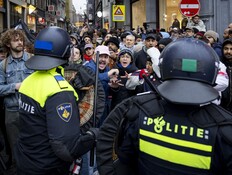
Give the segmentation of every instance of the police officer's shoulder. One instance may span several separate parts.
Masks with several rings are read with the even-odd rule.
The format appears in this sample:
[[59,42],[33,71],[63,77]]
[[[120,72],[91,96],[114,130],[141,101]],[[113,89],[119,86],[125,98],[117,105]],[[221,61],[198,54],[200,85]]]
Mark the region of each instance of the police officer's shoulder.
[[126,116],[130,122],[136,119],[139,112],[141,109],[146,115],[150,116],[154,116],[161,115],[164,113],[164,110],[160,102],[159,101],[159,97],[154,92],[150,91],[148,92],[140,93],[135,96],[130,98],[128,102],[129,104],[129,106]]
[[228,143],[232,145],[232,134],[231,136],[232,130],[232,113],[231,113],[228,111],[219,106],[214,104],[209,104],[211,105],[206,105],[202,107],[201,106],[201,110],[193,111],[195,112],[191,113],[189,117],[192,122],[198,126],[203,128],[212,127],[218,127],[220,132],[222,136],[226,141]]
[[220,130],[222,134],[222,136],[226,141],[228,143],[231,145],[232,145],[232,133],[231,135],[232,131],[232,113],[226,110],[220,106],[217,106],[217,107],[225,118],[225,119],[220,125]]

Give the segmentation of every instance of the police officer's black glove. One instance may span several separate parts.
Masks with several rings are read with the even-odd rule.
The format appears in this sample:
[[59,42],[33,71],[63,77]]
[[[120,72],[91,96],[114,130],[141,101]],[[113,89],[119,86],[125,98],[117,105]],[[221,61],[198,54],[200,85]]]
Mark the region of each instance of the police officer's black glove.
[[86,133],[94,136],[95,140],[97,140],[99,131],[99,128],[90,128]]

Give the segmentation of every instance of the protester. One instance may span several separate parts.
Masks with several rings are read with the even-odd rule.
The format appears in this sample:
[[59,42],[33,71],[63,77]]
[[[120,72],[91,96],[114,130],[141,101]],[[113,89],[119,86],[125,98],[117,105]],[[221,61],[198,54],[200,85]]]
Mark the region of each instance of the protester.
[[94,48],[93,44],[86,44],[84,47],[84,52],[83,59],[84,57],[84,62],[90,62],[88,61],[92,60],[94,53]]
[[[139,52],[135,53],[134,57],[135,61],[134,61],[137,68],[140,69],[145,69],[146,67],[147,58],[152,56],[147,54],[147,50],[150,48],[154,47],[158,42],[155,34],[147,34],[145,41],[145,43],[141,50]],[[158,49],[156,49],[157,51],[157,57],[159,57],[159,53]]]
[[163,38],[159,40],[158,44],[158,48],[160,52],[161,53],[166,46],[173,41],[172,40],[171,38]]
[[[110,52],[108,47],[106,46],[100,45],[95,48],[93,59],[88,62],[88,63],[84,65],[89,68],[94,72],[92,73],[96,73],[97,65],[96,66],[97,56],[97,52],[99,52],[99,69],[98,67],[99,75],[99,79],[103,86],[105,94],[105,108],[100,120],[98,126],[101,126],[104,121],[109,113],[110,111],[110,101],[108,97],[109,95],[109,87],[108,83],[110,83],[110,79],[114,78],[112,77],[117,77],[119,73],[118,69],[111,69],[110,71],[108,64],[109,64],[109,60]],[[89,167],[89,174],[93,174],[96,170],[96,166],[95,163],[93,167]],[[89,154],[87,154],[88,158],[87,157],[88,162],[84,162],[84,164],[89,164],[89,160],[90,160]]]
[[224,41],[222,47],[222,55],[223,55],[221,60],[226,66],[226,70],[229,77],[229,85],[226,89],[226,90],[222,92],[221,106],[228,110],[228,111],[232,111],[232,83],[231,79],[232,75],[232,39],[228,39]]
[[134,53],[135,41],[135,36],[131,34],[129,34],[128,36],[127,34],[125,41],[125,45],[121,45],[120,48],[120,50],[127,49],[128,49],[133,53]]
[[187,24],[186,28],[195,28],[199,30],[199,31],[203,31],[206,32],[206,27],[203,21],[201,20],[199,15],[196,15],[192,17],[192,18]]
[[115,66],[118,55],[119,49],[119,40],[115,37],[111,37],[107,40],[106,40],[104,45],[108,46],[110,51],[110,58],[109,65],[110,69],[114,67]]
[[117,64],[116,64],[115,68],[119,70],[118,80],[117,78],[116,80],[116,84],[115,82],[111,82],[110,86],[111,86],[112,101],[111,102],[111,110],[113,110],[115,106],[121,102],[121,101],[134,95],[138,93],[143,91],[142,86],[136,86],[135,89],[127,89],[126,84],[129,77],[128,78],[128,74],[134,73],[139,69],[134,65],[133,60],[134,60],[132,52],[128,49],[124,49],[119,52]]
[[211,46],[221,59],[222,55],[221,48],[222,50],[222,44],[218,41],[218,37],[217,37],[218,35],[215,31],[211,30],[207,30],[209,31],[205,32],[204,37],[206,37],[208,39]]
[[15,156],[13,153],[13,148],[18,136],[20,124],[19,123],[19,116],[18,107],[19,109],[18,98],[19,96],[18,91],[20,87],[23,80],[33,72],[33,71],[25,67],[25,63],[29,58],[29,54],[23,50],[24,48],[26,40],[25,34],[20,30],[9,29],[1,35],[2,46],[4,50],[9,56],[0,63],[0,92],[1,96],[4,96],[5,116],[5,123],[7,134],[8,139],[12,153],[12,166],[15,167]]
[[74,33],[70,35],[71,41],[74,46],[78,46],[79,45],[77,35]]
[[82,52],[80,48],[76,46],[74,46],[71,50],[71,55],[69,59],[69,62],[76,64],[82,64],[83,60],[82,56]]
[[109,62],[109,58],[110,54],[109,48],[106,46],[98,46],[97,48],[96,46],[95,53],[93,59],[89,61],[90,62],[84,65],[87,67],[88,67],[95,73],[97,68],[96,67],[96,54],[98,50],[99,52],[99,78],[103,86],[105,93],[106,100],[105,103],[105,111],[102,117],[99,125],[101,125],[107,116],[109,112],[110,106],[108,97],[109,95],[109,87],[108,83],[110,83],[110,79],[111,79],[118,76],[119,72],[119,70],[115,68],[114,68],[110,70],[109,65],[108,67]]

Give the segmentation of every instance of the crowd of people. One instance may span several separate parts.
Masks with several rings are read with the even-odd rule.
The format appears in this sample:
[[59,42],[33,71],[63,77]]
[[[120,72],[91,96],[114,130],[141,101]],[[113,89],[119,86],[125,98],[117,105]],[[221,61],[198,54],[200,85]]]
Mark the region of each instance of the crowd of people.
[[[141,93],[153,91],[165,101],[175,105],[162,104],[164,111],[168,111],[169,119],[176,111],[180,112],[184,105],[185,110],[181,111],[184,117],[194,109],[201,109],[209,103],[219,106],[228,111],[232,112],[232,23],[225,30],[221,39],[216,31],[206,28],[199,15],[195,15],[184,28],[179,28],[180,24],[175,21],[168,31],[164,29],[157,30],[141,28],[128,30],[120,29],[93,29],[85,24],[78,32],[69,34],[64,30],[55,26],[45,28],[37,35],[34,43],[30,43],[22,30],[16,29],[10,29],[1,34],[0,43],[0,70],[1,126],[2,138],[0,138],[0,148],[7,154],[7,159],[0,158],[7,169],[2,171],[9,171],[13,174],[24,175],[28,174],[55,175],[62,175],[72,173],[77,173],[75,161],[81,159],[82,163],[80,174],[87,175],[98,174],[97,162],[90,166],[91,160],[95,158],[91,154],[98,136],[99,128],[104,127],[104,121],[118,109],[122,102]],[[165,149],[161,149],[159,141],[155,142],[160,147],[156,147],[150,143],[151,138],[142,139],[143,147],[138,146],[138,137],[134,138],[133,133],[139,132],[140,122],[150,116],[145,116],[141,121],[136,120],[128,124],[125,133],[125,139],[119,149],[119,159],[134,170],[130,174],[167,174],[172,169],[167,167],[176,164],[172,172],[179,174],[194,169],[195,174],[208,170],[216,174],[222,170],[225,164],[224,174],[229,175],[232,171],[230,160],[220,156],[212,158],[215,164],[221,162],[215,167],[206,163],[207,168],[200,165],[191,166],[183,161],[179,162],[175,159],[171,160],[156,151],[147,150],[147,146],[165,151]],[[70,79],[65,79],[67,65],[77,65],[82,66],[98,76],[99,82],[104,91],[103,111],[97,123],[83,131],[80,125],[79,103],[83,99],[75,89],[78,73],[73,74]],[[172,82],[172,79],[184,79],[192,82],[200,82],[207,85],[194,89],[195,83],[184,83],[180,81]],[[217,151],[224,148],[231,150],[225,141],[219,140],[219,146],[222,141],[223,148],[217,148]],[[144,131],[152,132],[148,125],[141,127]],[[196,98],[190,95],[185,97],[185,93],[193,93],[196,89]],[[183,98],[181,98],[181,85],[186,86],[183,91]],[[90,86],[79,89],[84,91],[91,90]],[[189,86],[193,86],[191,92],[184,92]],[[150,158],[157,163],[151,164],[146,160]],[[209,60],[201,61],[201,56],[205,56]],[[201,99],[199,95],[201,89],[204,94]],[[177,170],[185,165],[185,170]],[[184,58],[178,62],[173,59]],[[91,113],[94,118],[94,106]],[[157,173],[154,173],[153,168],[157,168]],[[160,170],[165,167],[166,165],[168,170]],[[93,103],[84,109],[89,109]],[[141,150],[134,150],[135,146]],[[167,93],[173,90],[174,94]],[[187,120],[185,125],[190,125]],[[210,141],[209,145],[215,146]],[[209,69],[213,65],[217,67]],[[178,121],[177,115],[174,120]],[[232,118],[229,112],[228,117]],[[168,84],[169,80],[173,84]],[[195,76],[196,72],[200,73]]]

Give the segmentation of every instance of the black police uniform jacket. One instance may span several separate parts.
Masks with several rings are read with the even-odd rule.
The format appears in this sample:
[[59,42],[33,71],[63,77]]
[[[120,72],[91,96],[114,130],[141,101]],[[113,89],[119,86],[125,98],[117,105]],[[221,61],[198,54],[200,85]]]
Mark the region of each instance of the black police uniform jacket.
[[[144,110],[140,110],[138,113],[139,117],[134,121],[129,121],[124,132],[124,137],[121,145],[119,148],[118,155],[121,162],[130,166],[132,170],[131,174],[148,175],[232,175],[232,147],[231,138],[228,137],[228,132],[230,136],[232,129],[231,125],[222,124],[225,119],[224,116],[229,116],[228,120],[231,121],[231,114],[221,108],[216,106],[219,112],[211,109],[212,105],[198,107],[174,105],[161,101],[158,106],[156,103],[152,103]],[[213,120],[211,115],[214,115]]]
[[21,128],[19,138],[16,144],[15,151],[15,155],[17,166],[20,172],[31,175],[36,174],[46,175],[49,174],[64,174],[68,173],[69,165],[77,158],[88,151],[93,146],[94,142],[93,136],[88,134],[82,136],[80,132],[79,115],[77,105],[78,96],[74,90],[62,76],[58,73],[56,68],[46,71],[37,71],[24,80],[20,88],[19,104],[20,108],[19,110],[20,116],[20,126]]

